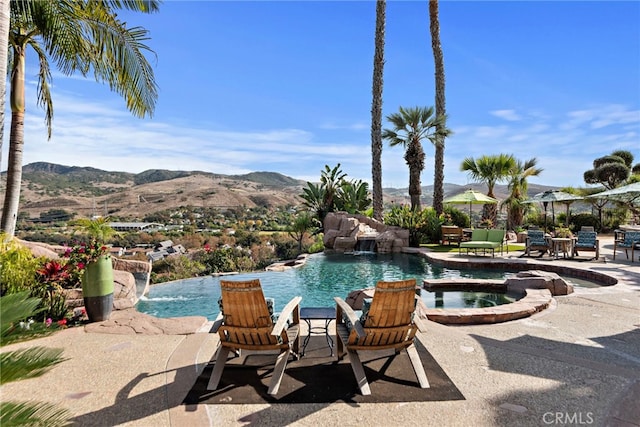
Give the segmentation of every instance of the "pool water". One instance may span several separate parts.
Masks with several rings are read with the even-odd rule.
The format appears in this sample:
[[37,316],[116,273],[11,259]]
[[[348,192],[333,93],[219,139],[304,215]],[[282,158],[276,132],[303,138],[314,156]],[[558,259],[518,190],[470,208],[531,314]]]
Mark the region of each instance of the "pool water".
[[[265,296],[275,298],[276,310],[281,310],[292,297],[302,296],[302,307],[335,307],[334,296],[345,298],[353,290],[375,286],[378,280],[388,281],[415,278],[420,285],[423,279],[449,279],[453,278],[502,279],[514,274],[495,270],[456,270],[432,265],[424,258],[416,255],[367,253],[358,255],[326,254],[311,255],[304,266],[282,272],[258,272],[221,277],[228,280],[260,279]],[[213,321],[219,312],[217,301],[220,296],[219,277],[207,276],[151,286],[148,296],[142,298],[136,306],[138,311],[159,317],[204,316]],[[515,298],[499,293],[473,292],[429,292],[423,289],[422,298],[428,308],[460,308],[485,307],[513,302]]]

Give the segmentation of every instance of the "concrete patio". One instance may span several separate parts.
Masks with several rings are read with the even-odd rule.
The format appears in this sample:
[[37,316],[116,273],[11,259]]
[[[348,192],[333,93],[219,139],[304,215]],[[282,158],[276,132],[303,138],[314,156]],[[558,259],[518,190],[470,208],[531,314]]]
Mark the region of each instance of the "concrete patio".
[[[604,273],[618,280],[617,285],[594,288],[579,288],[571,295],[554,298],[549,308],[528,318],[491,325],[447,326],[428,321],[428,331],[418,337],[464,396],[465,400],[419,403],[255,405],[181,405],[182,401],[215,350],[218,337],[207,333],[183,333],[206,329],[205,318],[186,318],[173,320],[177,325],[164,329],[155,325],[148,334],[135,333],[131,325],[142,325],[149,320],[134,311],[118,313],[119,321],[109,328],[96,324],[89,327],[63,330],[49,337],[5,347],[2,351],[36,345],[64,348],[67,360],[40,378],[2,385],[2,400],[37,400],[57,403],[71,411],[78,426],[207,426],[360,425],[517,426],[563,425],[640,426],[640,264],[637,260],[632,263],[621,252],[612,260],[613,237],[603,236],[601,242],[603,261],[517,259],[518,254],[505,254],[501,261],[550,264]],[[461,256],[456,253],[429,253],[442,262],[492,262],[490,257]]]

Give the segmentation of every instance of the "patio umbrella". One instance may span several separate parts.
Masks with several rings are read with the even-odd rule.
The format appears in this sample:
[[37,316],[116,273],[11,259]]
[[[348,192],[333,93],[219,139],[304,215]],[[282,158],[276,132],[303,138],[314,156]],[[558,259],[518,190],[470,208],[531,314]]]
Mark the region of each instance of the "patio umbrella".
[[558,202],[567,203],[567,223],[569,216],[569,205],[574,201],[584,199],[580,196],[578,196],[557,190],[548,190],[544,192],[536,194],[531,198],[522,202],[523,203],[534,203],[539,202],[543,203],[545,214],[545,230],[546,226],[547,207],[549,202],[551,203],[552,215],[552,223],[555,224],[555,219],[554,202]]
[[615,200],[629,203],[632,205],[640,205],[640,182],[636,182],[631,184],[598,193],[586,197],[593,198],[601,198]]
[[498,200],[479,192],[469,189],[464,192],[450,197],[443,200],[443,203],[454,204],[469,204],[469,217],[471,222],[471,218],[472,206],[474,204],[493,204],[498,203]]

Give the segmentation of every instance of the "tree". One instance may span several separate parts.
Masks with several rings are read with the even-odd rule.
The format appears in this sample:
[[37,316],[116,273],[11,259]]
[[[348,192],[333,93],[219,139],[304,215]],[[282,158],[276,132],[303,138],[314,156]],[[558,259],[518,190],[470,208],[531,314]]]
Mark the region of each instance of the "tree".
[[10,94],[12,115],[6,190],[0,227],[9,236],[14,236],[19,204],[24,144],[25,84],[26,51],[30,46],[38,56],[39,62],[37,99],[40,106],[44,107],[49,139],[52,131],[53,105],[50,89],[51,80],[50,61],[54,62],[58,70],[69,76],[77,72],[86,77],[91,71],[98,82],[107,83],[111,89],[125,98],[127,107],[135,116],[143,118],[152,115],[157,97],[157,87],[152,69],[143,52],[152,52],[143,42],[147,37],[147,30],[140,27],[128,28],[125,22],[119,20],[115,10],[123,8],[148,13],[158,11],[159,0],[104,1],[88,0],[59,0],[53,1],[17,0],[11,2],[11,22],[9,40],[12,60]]
[[298,244],[298,254],[301,254],[302,252],[303,241],[306,233],[310,231],[314,227],[313,218],[307,213],[305,212],[298,215],[295,219],[288,233]]
[[332,168],[325,164],[325,168],[321,173],[321,180],[320,184],[315,184],[307,181],[307,187],[303,189],[303,194],[300,195],[304,200],[303,204],[314,214],[320,224],[321,229],[327,213],[342,210],[352,213],[359,213],[367,210],[372,200],[368,198],[368,184],[360,180],[350,181],[346,179],[347,174],[340,169],[340,164]]
[[624,183],[631,175],[634,156],[630,152],[622,150],[618,150],[609,155],[598,158],[593,161],[593,169],[584,172],[584,181],[588,184],[600,184],[609,190],[617,187]]
[[384,56],[386,9],[386,0],[377,0],[376,7],[375,52],[374,55],[373,86],[372,91],[373,95],[372,106],[371,142],[372,146],[372,166],[373,218],[382,222],[383,212],[382,168],[381,162],[382,146],[382,105]]
[[336,209],[353,214],[358,213],[362,213],[368,209],[371,204],[371,199],[369,198],[368,183],[361,181],[363,180],[348,181],[344,180],[341,184],[338,198],[336,202]]
[[444,59],[440,40],[439,17],[439,11],[438,0],[429,0],[430,29],[434,59],[435,71],[435,111],[436,117],[440,119],[437,124],[436,138],[432,141],[435,145],[434,162],[434,177],[433,206],[439,216],[443,211],[444,187],[444,167],[445,131],[446,118],[445,95],[445,82]]
[[3,78],[0,81],[0,98],[3,102],[0,102],[0,171],[2,164],[1,160],[4,137],[4,124],[6,92],[6,80],[8,60],[8,39],[10,24],[10,0],[0,0],[0,74]]
[[544,170],[536,167],[537,163],[537,158],[532,158],[524,162],[517,159],[512,169],[509,172],[509,181],[508,186],[511,194],[502,202],[501,206],[507,206],[508,211],[507,222],[507,229],[513,230],[522,224],[525,210],[521,202],[526,199],[527,195],[528,184],[527,179],[533,176],[537,176]]
[[409,192],[412,210],[421,210],[421,174],[424,169],[425,156],[421,141],[425,138],[433,142],[437,135],[445,136],[450,132],[443,126],[439,126],[444,118],[435,118],[433,107],[421,107],[405,108],[401,106],[398,112],[387,116],[387,120],[393,125],[393,129],[383,129],[382,138],[388,140],[391,147],[401,145],[406,149],[404,157],[409,169]]
[[[473,180],[485,183],[488,188],[487,196],[495,197],[493,193],[496,183],[503,180],[508,177],[516,165],[516,160],[512,155],[500,154],[498,155],[483,155],[476,160],[472,157],[468,157],[463,160],[460,171],[467,171]],[[496,225],[497,215],[497,204],[484,204],[483,211],[482,220],[489,220]]]

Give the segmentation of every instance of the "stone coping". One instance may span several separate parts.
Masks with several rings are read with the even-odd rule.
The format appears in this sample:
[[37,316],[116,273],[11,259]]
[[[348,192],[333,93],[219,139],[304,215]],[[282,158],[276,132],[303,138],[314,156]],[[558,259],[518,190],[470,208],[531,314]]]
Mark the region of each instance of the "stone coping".
[[618,283],[618,279],[606,274],[591,269],[568,266],[563,264],[552,264],[539,262],[530,259],[516,258],[488,258],[490,257],[458,258],[449,256],[443,257],[432,256],[419,248],[404,248],[403,252],[417,254],[426,258],[433,264],[458,269],[493,269],[513,272],[517,272],[525,270],[539,270],[556,273],[562,276],[567,276],[592,281],[604,286],[610,286]]
[[[482,308],[438,309],[423,308],[422,312],[429,320],[444,324],[486,324],[499,323],[528,317],[547,308],[553,300],[551,293],[548,289],[526,289],[524,297],[512,303]],[[472,288],[485,289],[492,291],[506,291],[506,283],[494,280],[472,279],[425,279],[423,285],[424,289],[431,290],[460,290]]]

